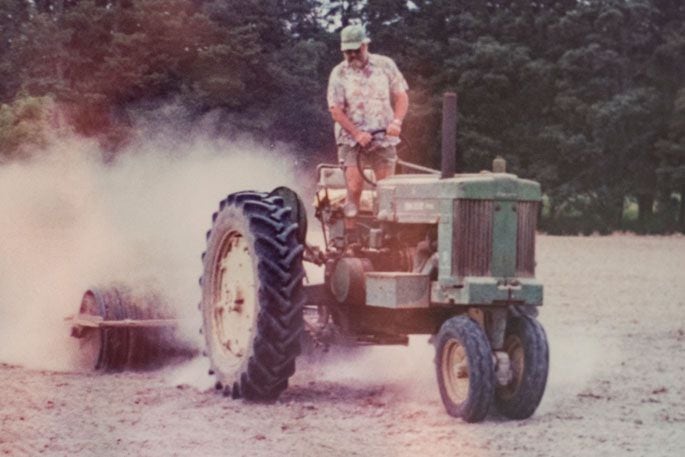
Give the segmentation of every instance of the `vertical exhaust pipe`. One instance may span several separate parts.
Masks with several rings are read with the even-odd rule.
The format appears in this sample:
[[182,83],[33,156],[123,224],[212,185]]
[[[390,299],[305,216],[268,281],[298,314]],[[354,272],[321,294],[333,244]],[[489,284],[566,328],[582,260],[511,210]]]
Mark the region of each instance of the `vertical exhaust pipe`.
[[441,174],[441,179],[450,178],[454,176],[456,172],[457,161],[456,140],[457,118],[457,94],[452,92],[446,92],[443,97],[442,120],[442,144],[441,157],[442,161]]

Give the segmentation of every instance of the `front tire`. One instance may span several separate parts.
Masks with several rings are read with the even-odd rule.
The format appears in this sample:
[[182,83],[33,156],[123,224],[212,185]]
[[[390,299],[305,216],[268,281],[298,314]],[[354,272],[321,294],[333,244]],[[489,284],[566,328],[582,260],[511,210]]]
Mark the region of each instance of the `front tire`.
[[494,369],[490,344],[482,328],[473,320],[466,316],[456,316],[445,321],[441,327],[436,339],[436,368],[440,394],[444,405],[448,413],[453,416],[462,418],[465,422],[478,422],[484,419],[488,412],[494,393]]
[[257,401],[275,401],[287,386],[289,377],[294,374],[296,357],[300,352],[300,338],[303,328],[302,310],[304,302],[302,256],[303,248],[297,237],[297,224],[289,220],[290,207],[284,206],[282,198],[254,192],[242,192],[230,195],[220,204],[220,211],[213,216],[214,225],[207,235],[207,249],[203,256],[203,275],[201,279],[203,327],[211,369],[220,385],[232,390],[231,395]]
[[512,419],[525,419],[531,416],[539,405],[545,390],[548,375],[549,359],[549,351],[546,335],[542,326],[535,318],[523,315],[511,318],[507,324],[507,328],[504,345],[504,349],[508,354],[512,371],[512,379],[507,385],[498,387],[496,391],[495,403],[497,410],[505,416]]

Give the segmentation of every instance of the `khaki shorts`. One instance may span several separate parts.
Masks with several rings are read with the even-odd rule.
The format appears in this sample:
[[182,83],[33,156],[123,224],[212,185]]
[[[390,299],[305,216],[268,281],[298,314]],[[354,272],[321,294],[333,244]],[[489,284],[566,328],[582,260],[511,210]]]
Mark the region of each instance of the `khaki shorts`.
[[[393,171],[398,158],[395,145],[394,146],[380,147],[374,149],[368,153],[361,151],[361,163],[364,168],[370,166],[374,169],[392,167]],[[357,166],[357,156],[361,148],[343,144],[338,146],[338,159],[346,166]]]

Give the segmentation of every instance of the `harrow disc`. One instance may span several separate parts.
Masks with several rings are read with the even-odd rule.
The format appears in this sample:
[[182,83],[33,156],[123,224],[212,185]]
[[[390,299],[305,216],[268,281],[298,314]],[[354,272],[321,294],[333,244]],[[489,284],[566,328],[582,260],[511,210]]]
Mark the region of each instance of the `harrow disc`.
[[72,323],[72,336],[80,339],[81,359],[83,363],[92,365],[96,370],[107,371],[138,370],[158,367],[173,358],[192,355],[193,350],[176,335],[176,321],[157,295],[149,293],[137,294],[127,287],[118,285],[101,288],[92,288],[86,291],[81,300],[78,314],[69,318]]

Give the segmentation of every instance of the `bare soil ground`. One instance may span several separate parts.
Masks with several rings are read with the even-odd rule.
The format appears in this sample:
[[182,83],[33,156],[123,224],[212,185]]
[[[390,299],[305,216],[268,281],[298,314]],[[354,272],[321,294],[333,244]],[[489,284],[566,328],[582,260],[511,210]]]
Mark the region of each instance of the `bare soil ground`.
[[344,357],[332,354],[316,365],[302,360],[287,392],[275,405],[251,404],[224,398],[213,390],[202,359],[146,373],[99,374],[91,372],[51,372],[0,363],[0,455],[159,456],[450,456],[682,456],[685,440],[685,237],[642,237],[622,236],[571,238],[539,236],[538,244],[538,275],[545,285],[545,303],[539,318],[547,330],[551,351],[551,371],[546,394],[535,416],[525,421],[508,421],[493,413],[481,424],[468,424],[447,416],[438,397],[433,364],[433,350],[425,338],[413,338],[409,347],[367,348]]

